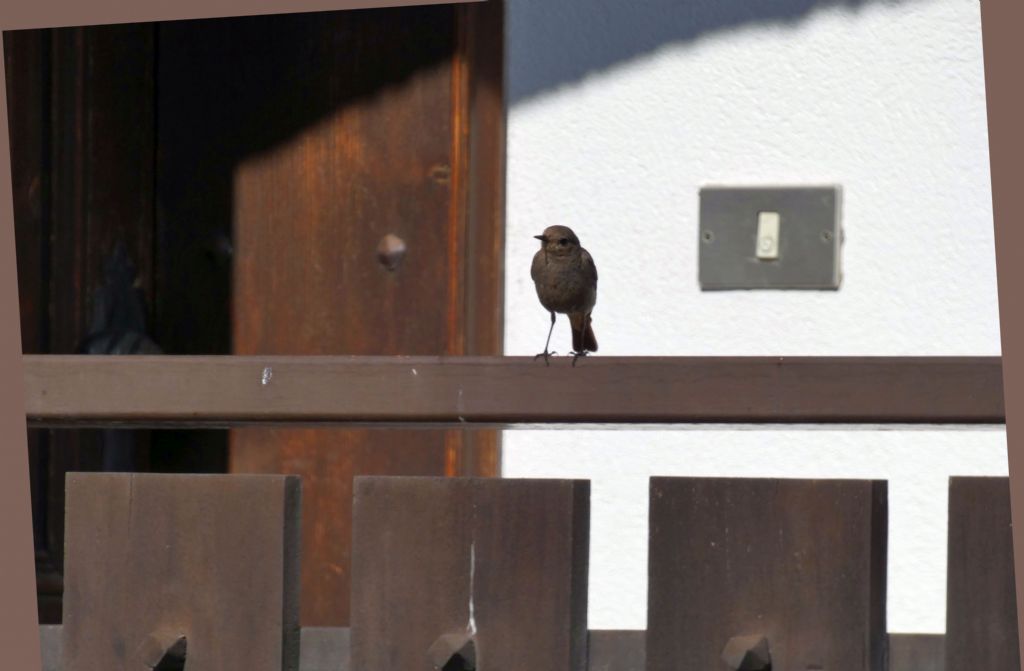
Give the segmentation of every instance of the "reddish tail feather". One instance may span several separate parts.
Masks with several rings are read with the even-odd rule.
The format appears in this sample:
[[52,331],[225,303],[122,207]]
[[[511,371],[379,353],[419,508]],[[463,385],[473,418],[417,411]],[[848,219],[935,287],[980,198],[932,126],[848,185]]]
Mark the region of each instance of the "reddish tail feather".
[[[591,326],[591,319],[589,315],[584,315],[580,313],[575,313],[570,315],[570,321],[572,333],[573,349],[576,352],[596,352],[598,349],[598,344]],[[585,329],[581,329],[585,320]]]

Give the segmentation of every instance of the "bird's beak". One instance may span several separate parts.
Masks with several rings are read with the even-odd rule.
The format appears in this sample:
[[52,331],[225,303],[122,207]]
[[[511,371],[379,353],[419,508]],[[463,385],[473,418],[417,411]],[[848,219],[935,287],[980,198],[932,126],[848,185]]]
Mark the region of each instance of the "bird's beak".
[[543,241],[545,240],[545,237],[542,235],[534,235],[536,236],[532,236],[536,239]]

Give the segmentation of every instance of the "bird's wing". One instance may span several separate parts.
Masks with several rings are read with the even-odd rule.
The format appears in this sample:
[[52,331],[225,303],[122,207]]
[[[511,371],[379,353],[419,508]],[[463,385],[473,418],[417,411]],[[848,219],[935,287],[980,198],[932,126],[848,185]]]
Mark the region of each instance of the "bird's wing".
[[585,274],[591,286],[596,287],[598,276],[595,264],[589,252],[585,249],[581,249],[581,267]]
[[543,250],[538,250],[533,258],[531,269],[531,277],[536,283],[545,263],[544,253]]

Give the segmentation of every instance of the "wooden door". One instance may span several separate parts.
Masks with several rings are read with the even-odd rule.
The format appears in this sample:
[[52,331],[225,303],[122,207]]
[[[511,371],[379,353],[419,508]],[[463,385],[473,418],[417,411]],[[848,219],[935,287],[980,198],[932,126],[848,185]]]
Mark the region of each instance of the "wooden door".
[[[160,27],[158,60],[158,217],[169,231],[181,220],[205,231],[230,221],[233,259],[231,325],[232,351],[237,354],[423,354],[498,353],[498,209],[470,218],[467,208],[470,142],[469,63],[464,32],[476,9],[447,5],[382,11],[360,11],[237,20],[171,23]],[[497,473],[495,437],[454,432],[297,429],[244,429],[231,432],[230,471],[299,473],[303,476],[303,568],[302,623],[310,626],[347,625],[352,478],[359,473],[442,475]],[[396,268],[388,268],[377,251],[389,234],[406,249]],[[496,193],[500,170],[496,151],[478,175]],[[468,257],[487,256],[484,268],[466,263]]]
[[[118,240],[127,240],[146,297],[150,335],[166,353],[309,354],[499,354],[502,323],[503,179],[502,4],[491,0],[484,3],[24,32],[6,43],[9,88],[12,117],[37,130],[12,150],[43,179],[47,207],[35,215],[29,166],[23,172],[22,209],[16,218],[23,297],[23,319],[42,323],[44,330],[59,322],[69,342],[84,329],[94,277],[79,272],[74,290],[64,288],[66,259],[75,259],[92,274]],[[146,470],[299,473],[304,481],[302,624],[347,625],[351,482],[354,473],[497,475],[498,447],[496,432],[247,429],[231,432],[229,458],[224,462],[225,432],[155,431],[147,435]],[[48,530],[47,547],[57,547],[63,472],[99,468],[81,457],[50,464],[58,445],[36,447],[34,483],[46,481],[34,503],[38,525]],[[101,232],[117,221],[114,234],[90,237],[70,234],[69,219],[52,214],[63,206]],[[395,268],[381,262],[377,248],[390,233],[406,250]],[[80,129],[75,162],[52,149],[70,129]],[[29,328],[25,351],[67,352]],[[56,183],[105,194],[102,204]],[[83,440],[84,432],[63,431],[64,440]]]

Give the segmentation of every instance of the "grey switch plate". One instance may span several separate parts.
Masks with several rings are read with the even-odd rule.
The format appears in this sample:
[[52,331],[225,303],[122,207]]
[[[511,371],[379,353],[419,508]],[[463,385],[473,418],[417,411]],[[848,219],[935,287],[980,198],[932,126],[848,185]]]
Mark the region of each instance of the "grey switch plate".
[[[837,186],[806,187],[721,187],[704,187],[700,192],[699,259],[699,281],[702,290],[751,289],[838,289],[840,282],[840,254],[842,235],[840,222],[841,188]],[[758,239],[760,218],[762,235],[770,236],[777,230],[777,238]],[[758,258],[759,243],[762,254],[771,258]]]

